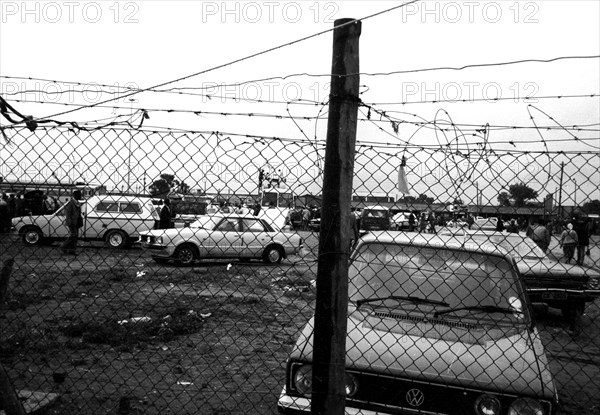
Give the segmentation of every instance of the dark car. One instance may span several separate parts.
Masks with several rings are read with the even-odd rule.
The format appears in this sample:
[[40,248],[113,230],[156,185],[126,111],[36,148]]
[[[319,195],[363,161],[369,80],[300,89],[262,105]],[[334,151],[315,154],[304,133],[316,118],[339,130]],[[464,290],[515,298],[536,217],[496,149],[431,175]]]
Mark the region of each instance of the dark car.
[[548,257],[532,239],[523,234],[485,231],[469,231],[459,230],[464,233],[464,243],[468,244],[470,240],[477,242],[489,242],[505,248],[516,260],[520,274],[523,276],[531,302],[544,303],[551,307],[560,309],[565,317],[571,321],[580,317],[584,310],[586,303],[593,301],[600,296],[600,270],[592,267],[562,263]]
[[[558,398],[542,342],[532,319],[531,307],[514,261],[505,251],[490,244],[463,246],[450,237],[389,231],[369,233],[361,238],[352,254],[349,269],[349,295],[346,345],[345,414],[462,414],[487,415],[526,414],[549,415],[556,413]],[[304,327],[287,361],[285,384],[278,401],[279,412],[285,414],[310,413],[311,407],[314,325],[314,317]]]
[[389,230],[391,227],[391,221],[392,219],[390,210],[388,208],[381,206],[367,206],[362,210],[360,220],[360,229],[366,231],[385,230]]

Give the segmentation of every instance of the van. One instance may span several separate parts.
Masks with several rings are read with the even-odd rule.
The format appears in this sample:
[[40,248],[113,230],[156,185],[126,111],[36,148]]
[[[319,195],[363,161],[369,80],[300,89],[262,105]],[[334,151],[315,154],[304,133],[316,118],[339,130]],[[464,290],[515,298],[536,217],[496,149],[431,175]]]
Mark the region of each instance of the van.
[[391,214],[389,209],[385,207],[381,206],[366,206],[362,211],[359,224],[360,230],[368,231],[377,230],[389,230],[391,225]]
[[[83,225],[79,233],[79,239],[86,241],[104,241],[107,246],[113,248],[125,248],[138,239],[139,233],[154,229],[159,220],[159,213],[150,198],[120,195],[100,195],[81,201]],[[12,218],[12,225],[21,237],[25,245],[38,245],[44,242],[50,242],[67,239],[68,235],[68,229],[65,225],[65,204],[52,214],[46,215],[34,215]]]

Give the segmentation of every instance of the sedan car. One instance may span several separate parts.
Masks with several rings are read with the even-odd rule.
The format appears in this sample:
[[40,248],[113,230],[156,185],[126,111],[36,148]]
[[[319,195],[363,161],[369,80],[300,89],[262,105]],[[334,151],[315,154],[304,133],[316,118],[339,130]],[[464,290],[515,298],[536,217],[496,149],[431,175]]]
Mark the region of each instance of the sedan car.
[[165,262],[172,260],[181,265],[188,265],[200,259],[211,258],[220,258],[261,259],[267,263],[278,263],[288,256],[300,253],[303,246],[303,240],[297,234],[275,231],[267,221],[251,215],[228,214],[204,216],[184,228],[146,231],[140,235],[140,241],[143,249],[149,252],[152,258],[157,262]]
[[[498,415],[555,414],[558,402],[557,393],[539,334],[532,320],[531,307],[514,261],[505,251],[490,244],[464,246],[451,237],[397,232],[372,232],[360,239],[350,258],[346,347],[345,414],[451,414]],[[285,384],[278,401],[279,412],[285,414],[309,413],[311,409],[314,332],[314,317],[303,329],[287,361]]]
[[409,227],[409,220],[410,212],[399,212],[392,216],[391,221],[391,229],[394,230],[401,230]]
[[482,231],[464,231],[464,243],[468,244],[470,240],[477,243],[488,242],[500,246],[516,259],[519,271],[524,279],[531,302],[544,303],[551,307],[560,309],[565,317],[571,322],[582,314],[586,303],[593,301],[600,296],[600,269],[572,264],[561,263],[548,257],[532,239],[523,234]]

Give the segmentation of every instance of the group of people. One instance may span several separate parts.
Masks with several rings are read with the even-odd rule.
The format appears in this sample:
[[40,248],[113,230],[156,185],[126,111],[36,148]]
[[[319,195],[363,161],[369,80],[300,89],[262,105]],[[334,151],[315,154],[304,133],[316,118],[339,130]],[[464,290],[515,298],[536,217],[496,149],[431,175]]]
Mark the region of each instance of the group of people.
[[572,218],[574,219],[566,224],[566,229],[563,230],[560,236],[559,243],[563,251],[564,258],[566,263],[570,263],[574,258],[576,252],[576,264],[581,265],[584,263],[585,256],[590,254],[589,246],[592,229],[591,222],[583,220],[577,220],[577,218]]

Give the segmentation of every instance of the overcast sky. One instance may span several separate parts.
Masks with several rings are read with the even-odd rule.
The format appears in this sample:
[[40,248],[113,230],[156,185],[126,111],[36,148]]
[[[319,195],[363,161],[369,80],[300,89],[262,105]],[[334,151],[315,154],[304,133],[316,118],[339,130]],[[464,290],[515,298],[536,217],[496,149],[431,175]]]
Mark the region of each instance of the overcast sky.
[[[24,114],[42,118],[114,98],[105,92],[125,91],[123,87],[148,88],[159,85],[185,94],[145,92],[95,107],[52,117],[60,121],[112,120],[147,108],[150,118],[144,121],[144,128],[223,132],[234,135],[229,145],[211,137],[198,144],[198,136],[181,137],[163,148],[141,133],[133,133],[133,140],[118,134],[77,134],[85,145],[62,133],[49,139],[36,134],[43,150],[21,134],[13,137],[13,147],[0,146],[3,176],[24,174],[37,180],[49,179],[49,168],[38,172],[15,168],[15,161],[29,160],[33,163],[65,163],[69,157],[85,162],[88,167],[64,168],[60,174],[72,177],[86,173],[97,175],[118,159],[123,165],[138,162],[132,178],[138,185],[169,169],[196,188],[229,186],[250,191],[239,171],[251,176],[259,166],[267,163],[290,170],[295,163],[299,171],[291,173],[304,192],[320,180],[317,155],[305,139],[325,140],[326,120],[236,116],[233,112],[302,117],[326,116],[327,105],[299,105],[299,101],[327,102],[333,33],[329,32],[229,65],[225,64],[331,29],[335,19],[365,17],[403,4],[395,1],[202,2],[198,1],[98,1],[44,2],[0,1],[0,94]],[[472,198],[475,179],[480,175],[478,186],[490,188],[484,196],[493,201],[498,191],[513,181],[527,181],[542,195],[557,189],[558,157],[521,155],[510,151],[599,151],[600,97],[600,1],[421,1],[363,20],[360,41],[361,100],[404,121],[396,134],[391,123],[359,122],[358,143],[390,143],[393,147],[362,149],[356,161],[364,174],[354,182],[356,191],[394,194],[394,170],[408,140],[410,153],[415,146],[442,145],[459,140],[463,146],[487,139],[487,149],[499,152],[483,163],[471,162],[461,165],[458,159],[442,153],[428,157],[423,152],[408,161],[413,172],[408,177],[415,193],[442,193],[444,198],[455,195],[457,180],[463,182],[468,200]],[[567,157],[565,189],[578,183],[579,193],[570,197],[598,199],[598,156]],[[477,128],[461,127],[465,137],[420,129],[410,122],[435,120],[475,126],[586,126],[593,131],[517,129],[480,131],[478,137],[468,137]],[[235,133],[305,140],[303,145],[270,145],[241,144]],[[547,63],[531,62],[450,70],[418,71],[422,69],[576,57]],[[208,176],[199,163],[237,164],[230,172]],[[108,179],[109,187],[123,185],[124,173]],[[375,174],[365,174],[370,161],[381,169]],[[440,175],[448,182],[439,189]],[[502,179],[490,187],[495,174]],[[442,166],[439,172],[428,163]],[[367,108],[358,116],[366,119]]]

